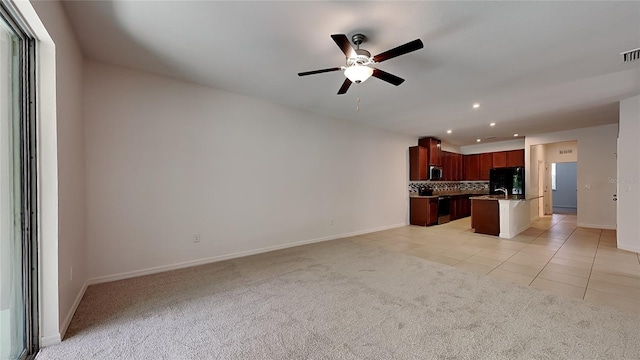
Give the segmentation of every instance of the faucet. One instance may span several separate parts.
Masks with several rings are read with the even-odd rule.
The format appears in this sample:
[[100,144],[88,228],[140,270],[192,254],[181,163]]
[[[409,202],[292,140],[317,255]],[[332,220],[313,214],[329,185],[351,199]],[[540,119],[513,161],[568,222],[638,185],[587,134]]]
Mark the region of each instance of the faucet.
[[496,191],[500,191],[504,192],[505,196],[505,199],[508,199],[508,190],[505,188],[498,188],[494,190]]

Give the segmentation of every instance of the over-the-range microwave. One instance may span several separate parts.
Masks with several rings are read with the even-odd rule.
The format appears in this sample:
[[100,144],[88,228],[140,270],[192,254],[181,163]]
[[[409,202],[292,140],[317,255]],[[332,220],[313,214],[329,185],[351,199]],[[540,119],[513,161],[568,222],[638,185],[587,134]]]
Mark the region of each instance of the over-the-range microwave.
[[435,166],[429,166],[429,171],[428,176],[429,174],[429,180],[442,180],[443,174],[443,170],[441,167]]

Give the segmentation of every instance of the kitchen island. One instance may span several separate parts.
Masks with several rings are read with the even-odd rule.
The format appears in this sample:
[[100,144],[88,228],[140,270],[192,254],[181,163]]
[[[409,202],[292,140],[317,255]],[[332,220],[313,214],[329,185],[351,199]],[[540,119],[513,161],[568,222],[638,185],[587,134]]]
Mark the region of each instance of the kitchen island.
[[474,232],[496,236],[509,239],[514,237],[523,231],[527,229],[530,225],[529,204],[523,196],[517,195],[505,197],[504,195],[486,195],[482,196],[471,197],[471,225]]

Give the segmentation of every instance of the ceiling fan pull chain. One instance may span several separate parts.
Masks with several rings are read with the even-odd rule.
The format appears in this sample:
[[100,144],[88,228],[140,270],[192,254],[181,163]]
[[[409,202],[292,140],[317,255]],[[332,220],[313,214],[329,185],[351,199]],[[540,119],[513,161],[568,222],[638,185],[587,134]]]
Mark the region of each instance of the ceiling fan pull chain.
[[356,111],[359,111],[360,107],[359,106],[360,101],[359,90],[359,84],[357,84],[357,96],[356,103],[357,101]]

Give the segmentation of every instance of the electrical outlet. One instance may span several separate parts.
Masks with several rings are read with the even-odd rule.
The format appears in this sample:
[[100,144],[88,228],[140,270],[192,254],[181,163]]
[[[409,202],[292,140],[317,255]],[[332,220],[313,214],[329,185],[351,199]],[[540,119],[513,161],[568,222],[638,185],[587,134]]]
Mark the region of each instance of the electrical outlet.
[[195,243],[199,243],[201,240],[200,234],[194,234],[192,239],[193,239],[194,244]]

